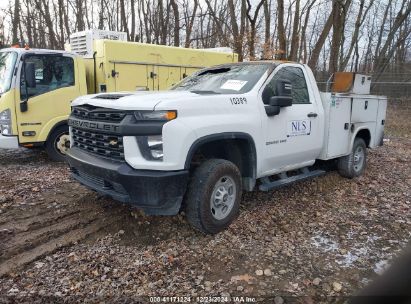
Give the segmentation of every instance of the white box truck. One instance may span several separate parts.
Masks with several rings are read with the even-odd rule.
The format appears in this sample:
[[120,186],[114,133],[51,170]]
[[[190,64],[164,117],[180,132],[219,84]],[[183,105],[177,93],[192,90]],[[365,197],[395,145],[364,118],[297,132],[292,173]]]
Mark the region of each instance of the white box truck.
[[71,115],[69,119],[71,144],[68,154],[68,161],[75,179],[100,193],[141,208],[148,214],[172,215],[184,210],[189,222],[198,229],[206,233],[217,233],[229,225],[238,214],[242,191],[253,191],[257,186],[262,192],[325,173],[316,164],[317,160],[337,160],[339,173],[346,178],[353,178],[362,174],[366,166],[367,149],[382,145],[387,101],[385,97],[350,93],[320,93],[312,72],[307,65],[287,62],[268,62],[262,61],[221,65],[202,70],[185,79],[168,91],[102,94],[80,97],[73,102]]

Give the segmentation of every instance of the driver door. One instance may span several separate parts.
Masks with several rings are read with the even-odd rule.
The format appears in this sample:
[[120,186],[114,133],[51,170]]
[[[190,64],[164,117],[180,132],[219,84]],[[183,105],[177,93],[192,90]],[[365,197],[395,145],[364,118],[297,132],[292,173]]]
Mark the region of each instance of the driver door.
[[[268,175],[312,165],[321,150],[323,134],[320,121],[322,117],[317,110],[317,104],[321,100],[316,100],[312,91],[307,84],[306,72],[300,65],[294,64],[281,64],[274,71],[260,91],[260,101],[262,105],[262,124],[264,141],[263,146],[264,154],[263,167],[265,170],[262,175]],[[276,96],[276,82],[279,80],[286,80],[290,82],[292,86],[292,94],[293,102],[291,106],[285,107],[281,107],[279,115],[268,116],[264,108],[268,106],[270,96]]]
[[[75,77],[77,71],[74,58],[70,55],[54,54],[34,54],[26,57],[25,62],[29,62],[35,64],[35,76],[36,82],[35,87],[27,87],[24,81],[24,77],[20,76],[20,88],[16,100],[27,100],[27,111],[22,112],[18,103],[16,109],[20,143],[27,143],[45,141],[50,130],[55,124],[61,121],[66,120],[70,112],[70,102],[80,95],[81,95],[80,88]],[[20,68],[20,75],[24,72],[24,68]]]

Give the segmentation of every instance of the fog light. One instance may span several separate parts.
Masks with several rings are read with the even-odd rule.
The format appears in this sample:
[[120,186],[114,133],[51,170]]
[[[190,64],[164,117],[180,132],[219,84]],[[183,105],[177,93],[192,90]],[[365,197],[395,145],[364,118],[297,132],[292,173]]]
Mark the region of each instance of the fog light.
[[155,160],[162,160],[163,158],[163,142],[162,135],[154,135],[150,136],[147,136],[147,144],[151,154],[151,157]]

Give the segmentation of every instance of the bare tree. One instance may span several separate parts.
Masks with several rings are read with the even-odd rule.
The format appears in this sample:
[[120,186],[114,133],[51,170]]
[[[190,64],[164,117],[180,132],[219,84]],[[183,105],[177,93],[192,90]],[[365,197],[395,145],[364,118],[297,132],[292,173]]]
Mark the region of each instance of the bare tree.
[[334,0],[330,1],[308,0],[125,0],[8,0],[7,8],[1,9],[1,21],[11,28],[4,33],[4,26],[0,25],[1,45],[27,40],[32,47],[62,49],[71,33],[96,26],[100,29],[125,31],[129,40],[150,43],[200,48],[227,46],[232,48],[239,56],[240,61],[247,60],[276,58],[307,62],[320,75],[339,70],[350,70],[374,73],[377,79],[382,73],[402,70],[410,60],[411,40],[411,0],[388,1],[384,0]]
[[135,34],[136,22],[135,5],[135,0],[130,0],[131,19],[131,30],[130,39],[131,41],[135,41],[136,39]]
[[329,72],[333,73],[338,70],[339,55],[341,44],[342,46],[343,35],[345,20],[349,6],[351,5],[351,0],[333,0],[333,10],[332,8],[333,16],[333,27],[332,40],[330,52],[329,68]]
[[291,43],[290,54],[289,59],[293,61],[297,60],[298,49],[299,45],[299,35],[300,7],[300,0],[296,0],[294,19],[292,32]]
[[249,50],[249,54],[250,60],[255,60],[255,47],[256,31],[257,31],[256,27],[258,15],[260,10],[262,6],[266,0],[263,0],[259,1],[255,9],[253,16],[250,13],[252,5],[251,6],[250,0],[247,0],[247,6],[246,15],[248,19],[250,26],[250,35],[248,40]]
[[127,22],[127,18],[125,10],[125,5],[124,0],[119,0],[120,2],[120,16],[121,30],[127,33],[127,39],[130,40],[130,36],[128,27]]
[[287,48],[286,41],[286,35],[284,23],[284,0],[277,0],[277,13],[278,33],[279,48],[278,53],[278,59],[285,59],[287,55],[286,52]]
[[193,29],[196,14],[199,4],[198,0],[194,0],[194,6],[193,6],[191,14],[190,15],[189,8],[189,2],[191,1],[187,2],[185,1],[183,4],[184,13],[185,27],[185,40],[184,47],[188,48],[189,47],[190,47],[191,40],[191,36]]
[[271,46],[271,0],[267,0],[263,2],[264,18],[264,24],[265,28],[264,35],[264,41],[262,57],[264,59],[268,59],[272,57],[270,50]]
[[307,46],[306,33],[312,7],[313,7],[316,2],[316,0],[311,0],[307,2],[307,9],[305,14],[304,23],[302,26],[300,38],[300,43],[299,54],[298,58],[303,59],[303,63],[307,62]]
[[402,3],[401,8],[398,12],[390,29],[388,33],[387,38],[385,42],[378,54],[375,60],[376,69],[375,70],[376,77],[377,81],[381,74],[386,68],[392,56],[395,52],[397,47],[410,35],[411,31],[408,32],[400,36],[396,43],[394,43],[394,39],[396,34],[398,30],[404,22],[409,16],[411,12],[411,0],[403,0]]
[[19,0],[15,0],[14,5],[14,12],[12,26],[12,43],[19,43],[18,30],[20,23],[20,4]]
[[335,6],[333,4],[333,8],[322,30],[320,35],[315,44],[310,57],[308,64],[312,69],[316,69],[320,54],[321,51],[323,47],[327,37],[331,29],[333,24],[333,20],[334,10]]
[[352,37],[349,49],[343,61],[340,66],[340,70],[345,70],[351,57],[354,47],[358,48],[358,41],[359,37],[360,29],[365,20],[368,13],[374,2],[374,0],[370,0],[370,2],[367,8],[365,8],[365,0],[360,0],[359,8],[355,24],[355,28]]
[[180,44],[180,18],[178,6],[175,0],[170,0],[170,4],[173,10],[174,18],[174,46],[179,46]]

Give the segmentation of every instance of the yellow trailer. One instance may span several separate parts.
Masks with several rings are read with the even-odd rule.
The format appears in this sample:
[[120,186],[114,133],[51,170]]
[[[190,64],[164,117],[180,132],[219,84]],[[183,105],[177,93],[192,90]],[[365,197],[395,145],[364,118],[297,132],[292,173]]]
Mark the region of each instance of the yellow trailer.
[[[225,53],[207,50],[190,49],[140,43],[105,40],[96,40],[94,43],[94,49],[95,53],[94,58],[85,59],[88,90],[89,92],[149,90],[165,90],[178,82],[185,77],[202,68],[223,63],[234,62],[238,61],[237,54],[231,53]],[[96,73],[94,73],[94,63],[95,65]]]
[[236,53],[213,50],[202,50],[163,46],[123,41],[126,34],[106,31],[87,31],[73,34],[65,51],[19,48],[0,49],[0,148],[11,149],[21,147],[44,147],[53,160],[62,160],[69,145],[67,119],[70,112],[70,104],[72,100],[81,95],[104,92],[147,90],[161,90],[166,89],[199,69],[213,65],[239,61]]

